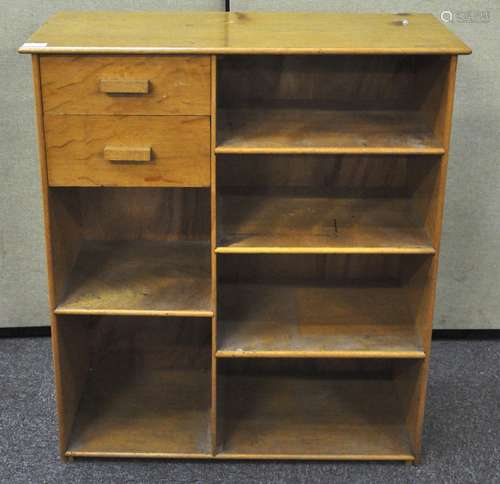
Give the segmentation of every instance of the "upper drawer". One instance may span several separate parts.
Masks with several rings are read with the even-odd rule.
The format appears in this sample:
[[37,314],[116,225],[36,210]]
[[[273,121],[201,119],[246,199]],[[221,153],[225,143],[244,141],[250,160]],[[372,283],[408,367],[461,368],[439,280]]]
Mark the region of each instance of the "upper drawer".
[[204,56],[105,55],[100,56],[88,55],[50,55],[41,57],[41,77],[44,112],[51,114],[95,114],[206,115],[210,114],[210,57]]

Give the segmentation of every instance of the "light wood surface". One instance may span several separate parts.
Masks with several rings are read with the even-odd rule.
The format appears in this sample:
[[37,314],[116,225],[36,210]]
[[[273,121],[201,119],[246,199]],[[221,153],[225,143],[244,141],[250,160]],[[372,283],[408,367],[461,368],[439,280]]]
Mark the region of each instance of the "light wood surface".
[[[72,347],[71,342],[64,344],[61,338],[60,324],[53,311],[56,304],[58,287],[61,282],[56,273],[55,264],[58,264],[59,256],[65,252],[57,252],[57,248],[53,244],[53,226],[51,200],[48,188],[48,179],[46,157],[45,130],[43,118],[43,107],[40,66],[40,56],[35,54],[32,58],[32,75],[36,121],[36,133],[40,172],[40,184],[43,207],[45,249],[48,286],[48,299],[51,333],[52,359],[54,370],[54,380],[56,399],[59,455],[64,459],[64,454],[69,441],[70,430],[74,420],[82,388],[82,367],[86,366],[85,358],[76,358],[76,368],[72,367],[75,362],[74,356],[79,354],[79,350]],[[87,343],[83,340],[80,340],[79,349]],[[78,340],[77,332],[73,332],[74,337]]]
[[[82,53],[207,53],[216,54],[239,53],[293,53],[312,54],[331,53],[398,54],[403,53],[468,54],[472,51],[433,16],[428,14],[273,13],[173,12],[102,12],[61,12],[55,15],[28,39],[28,43],[20,47],[19,52]],[[408,25],[402,24],[404,19],[408,19]]]
[[[54,186],[130,186],[134,187],[183,186],[210,186],[210,129],[208,117],[181,116],[83,116],[76,115],[59,116],[46,115],[45,119],[49,185]],[[136,162],[129,160],[114,161],[107,159],[105,152],[110,145],[115,149],[129,150],[145,146],[150,147],[152,159]]]
[[[210,456],[209,418],[210,412],[210,321],[201,319],[149,320],[145,318],[122,318],[118,319],[103,319],[88,331],[93,344],[91,366],[66,455],[73,456],[157,457],[162,456]],[[78,324],[76,320],[66,324],[73,325]]]
[[420,113],[406,111],[336,111],[312,109],[291,109],[227,110],[221,112],[216,153],[374,153],[405,154],[441,154],[445,151]]
[[210,60],[207,56],[63,56],[42,56],[41,61],[43,99],[45,113],[56,114],[105,114],[158,115],[210,115]]
[[225,393],[224,441],[220,457],[247,457],[264,456],[268,458],[305,458],[401,460],[413,460],[403,416],[403,410],[394,397],[394,385],[388,380],[353,380],[298,376],[294,377],[265,373],[259,376],[249,376],[231,375],[226,377]]
[[157,242],[137,241],[135,242],[86,242],[79,255],[69,280],[66,295],[55,309],[56,314],[105,314],[175,316],[212,316],[211,301],[210,248],[207,242]]
[[151,146],[125,146],[107,145],[104,149],[104,159],[108,161],[128,161],[147,162],[151,161],[152,155],[152,151]]
[[348,199],[313,196],[298,196],[282,192],[277,194],[257,195],[223,195],[220,208],[220,226],[221,234],[216,251],[222,253],[237,252],[360,253],[418,253],[433,254],[434,250],[424,228],[416,225],[412,220],[411,201],[407,199]]
[[317,357],[374,358],[425,358],[422,343],[409,311],[403,288],[390,286],[369,287],[361,286],[344,287],[313,284],[239,284],[223,284],[220,289],[221,307],[219,318],[220,334],[217,357]]

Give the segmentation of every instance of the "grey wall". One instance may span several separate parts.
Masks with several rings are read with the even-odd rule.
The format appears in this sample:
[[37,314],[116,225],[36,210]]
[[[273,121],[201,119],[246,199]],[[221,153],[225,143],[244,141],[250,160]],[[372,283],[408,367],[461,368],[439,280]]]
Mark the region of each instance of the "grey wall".
[[[232,10],[412,12],[429,12],[439,17],[444,9],[455,14],[455,21],[448,24],[474,51],[473,55],[460,58],[449,174],[435,325],[439,328],[500,328],[500,272],[498,260],[500,244],[500,222],[496,215],[500,210],[498,156],[500,149],[500,83],[496,82],[498,77],[498,47],[500,39],[500,2],[481,0],[438,0],[402,1],[380,0],[359,1],[331,0],[232,0]],[[146,10],[190,9],[221,10],[224,2],[220,0],[76,1],[0,0],[2,15],[0,37],[1,106],[3,111],[0,121],[0,280],[0,326],[43,325],[48,323],[47,295],[41,204],[35,139],[30,58],[16,54],[16,49],[50,15],[59,10],[121,9]],[[489,14],[489,21],[481,22],[480,11]]]

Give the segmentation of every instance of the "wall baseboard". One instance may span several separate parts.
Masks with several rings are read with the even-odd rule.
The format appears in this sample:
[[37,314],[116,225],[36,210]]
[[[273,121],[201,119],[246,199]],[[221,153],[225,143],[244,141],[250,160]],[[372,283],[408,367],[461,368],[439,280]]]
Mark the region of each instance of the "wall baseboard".
[[[433,329],[433,339],[437,340],[446,339],[464,339],[477,340],[500,339],[500,329],[469,329],[465,330],[461,329]],[[12,338],[35,337],[50,337],[50,326],[37,326],[35,327],[16,327],[0,328],[0,338]]]

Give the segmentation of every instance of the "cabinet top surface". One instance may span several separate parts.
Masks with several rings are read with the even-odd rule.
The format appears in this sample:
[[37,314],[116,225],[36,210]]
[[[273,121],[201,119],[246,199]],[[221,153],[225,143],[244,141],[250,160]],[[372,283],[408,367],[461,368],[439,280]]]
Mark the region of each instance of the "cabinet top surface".
[[53,16],[20,47],[19,53],[88,53],[111,54],[115,53],[204,54],[420,54],[469,54],[471,49],[430,14],[264,13],[210,12],[61,12]]

